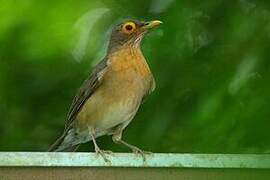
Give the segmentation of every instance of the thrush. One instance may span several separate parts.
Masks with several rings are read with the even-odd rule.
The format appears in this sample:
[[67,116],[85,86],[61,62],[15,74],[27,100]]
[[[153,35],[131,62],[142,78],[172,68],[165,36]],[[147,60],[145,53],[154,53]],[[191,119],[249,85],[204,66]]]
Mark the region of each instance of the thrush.
[[104,153],[97,144],[95,139],[104,135],[111,135],[112,139],[115,143],[122,144],[130,148],[134,153],[144,153],[141,149],[122,140],[122,132],[133,119],[145,97],[151,93],[155,88],[155,81],[153,76],[142,52],[140,46],[141,41],[145,34],[151,29],[161,24],[161,21],[155,20],[156,21],[143,22],[135,20],[129,20],[119,24],[113,28],[109,44],[105,58],[97,64],[88,78],[84,82],[78,91],[72,102],[65,124],[64,132],[61,137],[57,139],[55,143],[50,147],[49,151],[74,151],[79,144],[91,141],[94,143],[95,152],[101,154],[106,159]]

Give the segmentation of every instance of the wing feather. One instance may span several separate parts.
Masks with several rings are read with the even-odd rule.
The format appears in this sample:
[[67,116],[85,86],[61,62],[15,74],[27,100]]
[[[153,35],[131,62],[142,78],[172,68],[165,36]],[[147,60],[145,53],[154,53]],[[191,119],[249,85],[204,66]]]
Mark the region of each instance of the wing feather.
[[102,83],[103,77],[107,70],[107,58],[105,58],[97,65],[88,78],[87,78],[79,89],[73,100],[69,110],[65,124],[65,131],[67,131],[74,120],[75,120],[78,113],[83,105],[86,101],[86,100],[90,98],[91,96],[99,86]]

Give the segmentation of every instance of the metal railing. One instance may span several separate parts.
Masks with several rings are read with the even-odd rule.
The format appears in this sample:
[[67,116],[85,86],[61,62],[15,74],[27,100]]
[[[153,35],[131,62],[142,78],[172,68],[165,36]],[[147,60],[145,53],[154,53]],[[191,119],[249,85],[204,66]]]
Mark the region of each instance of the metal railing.
[[[107,156],[110,162],[105,162],[103,158],[94,153],[63,153],[35,152],[0,152],[0,180],[27,179],[103,179],[152,179],[184,179],[195,180],[205,179],[209,180],[216,179],[235,179],[240,180],[244,179],[251,180],[266,180],[270,179],[270,155],[241,154],[168,154],[158,153],[146,155],[146,161],[139,155],[128,153],[114,153]],[[45,175],[50,173],[50,176]]]

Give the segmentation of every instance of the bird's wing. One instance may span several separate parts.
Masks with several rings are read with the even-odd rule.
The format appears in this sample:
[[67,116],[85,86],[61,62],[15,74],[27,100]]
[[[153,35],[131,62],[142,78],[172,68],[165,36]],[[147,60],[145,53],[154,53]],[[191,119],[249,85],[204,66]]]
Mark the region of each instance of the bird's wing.
[[151,85],[149,90],[149,94],[155,90],[156,86],[155,78],[154,78],[152,74],[152,78]]
[[67,131],[70,127],[70,126],[75,119],[78,113],[83,105],[86,101],[94,92],[101,83],[103,79],[104,75],[107,71],[107,65],[108,59],[106,58],[104,58],[95,68],[90,75],[89,78],[87,78],[79,89],[76,95],[73,100],[69,110],[67,118],[65,124],[65,131]]
[[155,90],[156,86],[155,78],[154,78],[152,74],[151,75],[150,85],[149,88],[147,92],[143,97],[142,99],[142,103],[144,103],[147,96]]

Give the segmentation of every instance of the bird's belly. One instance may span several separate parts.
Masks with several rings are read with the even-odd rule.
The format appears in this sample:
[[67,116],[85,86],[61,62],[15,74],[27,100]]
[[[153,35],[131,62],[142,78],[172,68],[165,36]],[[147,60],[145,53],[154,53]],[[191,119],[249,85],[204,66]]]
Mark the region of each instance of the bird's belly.
[[[83,130],[84,131],[89,127],[94,127],[97,133],[106,130],[108,130],[126,121],[130,121],[135,115],[138,109],[144,94],[141,89],[142,84],[140,81],[136,80],[130,82],[126,81],[120,81],[110,80],[108,84],[103,84],[103,86],[96,91],[85,103],[83,107],[77,117],[76,126],[79,131]],[[116,88],[110,88],[114,86]]]
[[129,121],[134,117],[138,109],[140,104],[140,100],[139,97],[134,97],[134,95],[127,98],[116,103],[113,103],[107,107],[106,111],[105,111],[103,116],[100,120],[100,121],[96,123],[96,131],[103,131],[103,130],[112,128],[124,122]]

